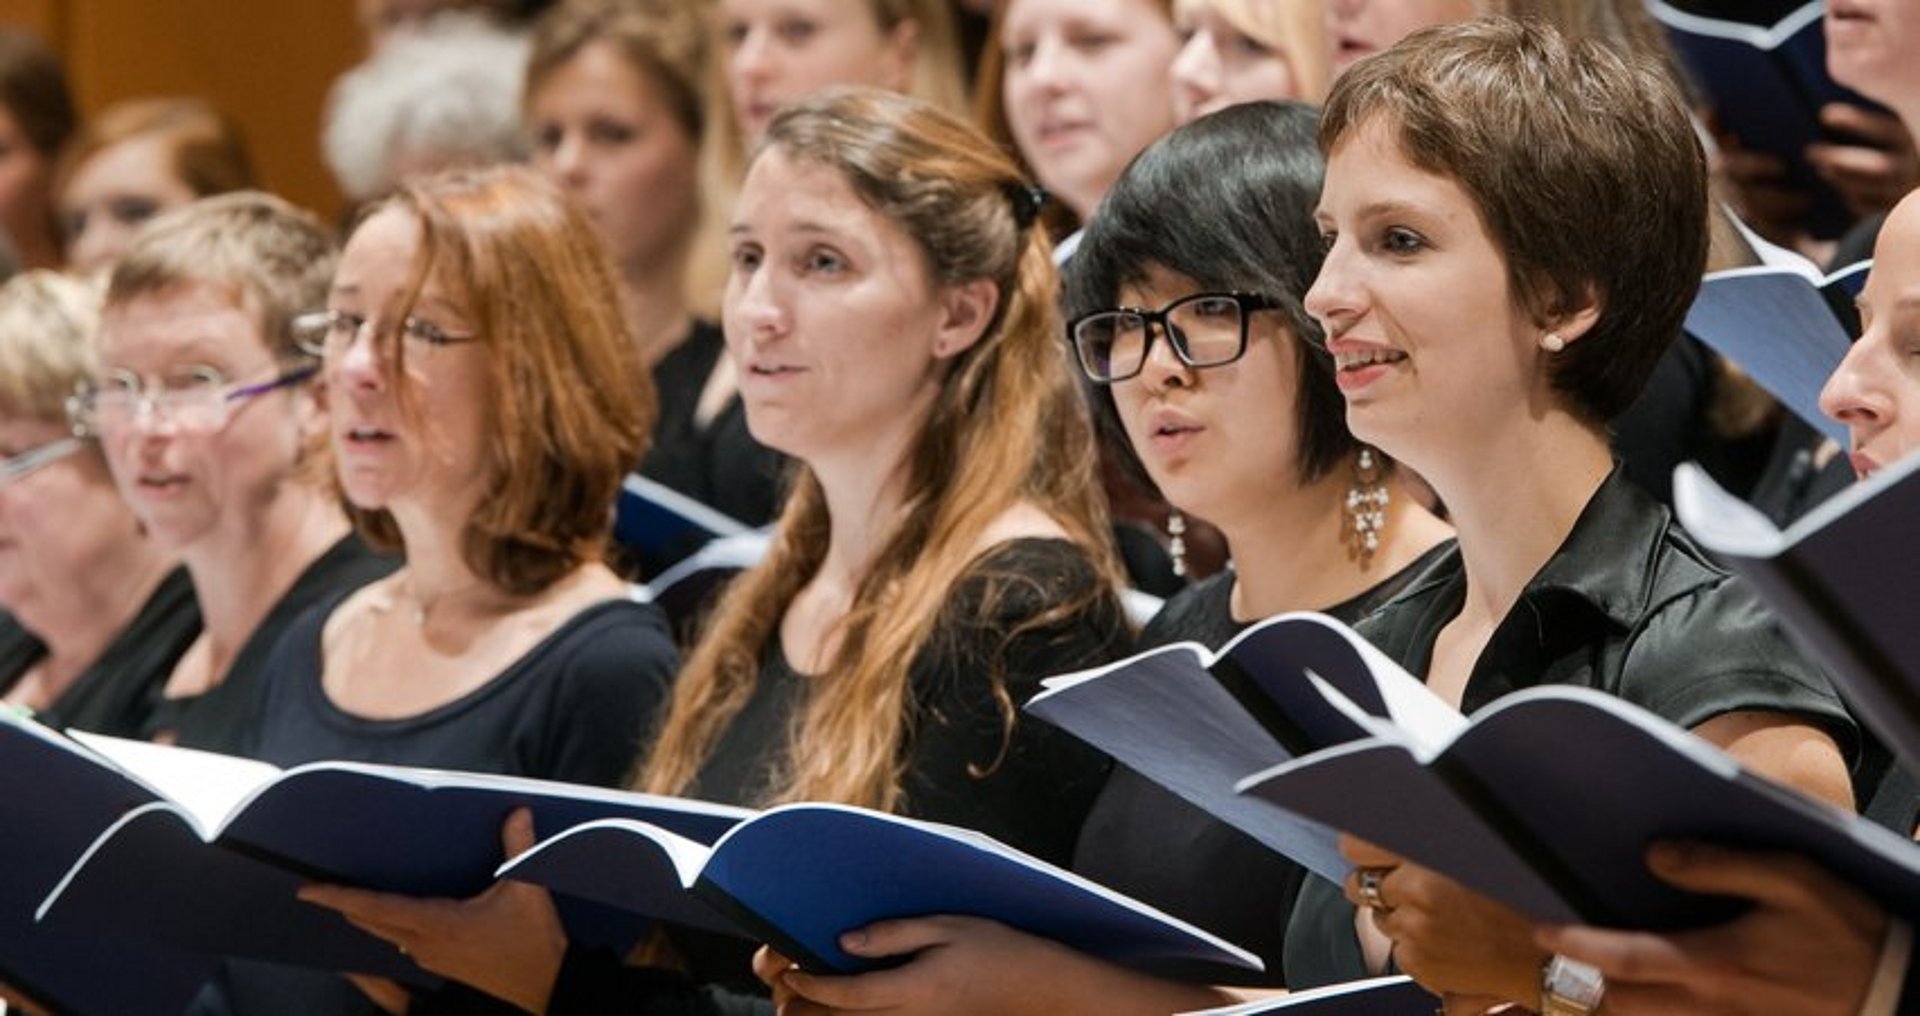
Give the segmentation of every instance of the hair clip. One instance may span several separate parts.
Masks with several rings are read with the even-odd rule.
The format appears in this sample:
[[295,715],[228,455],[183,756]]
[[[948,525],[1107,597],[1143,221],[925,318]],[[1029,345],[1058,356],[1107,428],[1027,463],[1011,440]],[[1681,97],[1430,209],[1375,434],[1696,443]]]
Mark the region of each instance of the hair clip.
[[1017,227],[1023,231],[1032,226],[1037,219],[1049,196],[1043,188],[1020,182],[1006,184],[1007,195]]

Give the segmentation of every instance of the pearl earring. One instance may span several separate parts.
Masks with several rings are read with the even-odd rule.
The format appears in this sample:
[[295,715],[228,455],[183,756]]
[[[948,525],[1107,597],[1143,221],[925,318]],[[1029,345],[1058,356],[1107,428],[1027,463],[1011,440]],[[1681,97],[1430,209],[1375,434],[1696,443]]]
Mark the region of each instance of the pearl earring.
[[1539,343],[1542,349],[1550,353],[1560,353],[1566,348],[1565,340],[1554,332],[1547,332],[1542,337]]

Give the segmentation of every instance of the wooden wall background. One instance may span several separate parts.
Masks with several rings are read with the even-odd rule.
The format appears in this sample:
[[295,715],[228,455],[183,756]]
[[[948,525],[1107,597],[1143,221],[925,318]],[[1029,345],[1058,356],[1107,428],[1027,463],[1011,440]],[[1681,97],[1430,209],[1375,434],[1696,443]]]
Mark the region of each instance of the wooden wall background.
[[326,93],[334,77],[360,59],[362,46],[352,0],[0,0],[0,21],[34,30],[61,55],[83,116],[121,99],[146,96],[192,95],[202,97],[240,121],[265,187],[334,221],[344,202],[320,158],[318,137]]

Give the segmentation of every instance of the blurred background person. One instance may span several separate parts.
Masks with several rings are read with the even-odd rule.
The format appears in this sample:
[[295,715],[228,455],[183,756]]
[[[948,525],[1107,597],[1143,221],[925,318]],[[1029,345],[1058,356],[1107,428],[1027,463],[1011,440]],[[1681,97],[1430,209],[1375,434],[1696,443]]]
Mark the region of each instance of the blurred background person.
[[688,283],[696,311],[715,318],[725,280],[727,243],[724,234],[748,161],[770,119],[781,106],[833,85],[869,85],[916,96],[957,114],[965,110],[964,73],[950,0],[719,0],[711,6],[712,58],[705,88],[708,135],[703,146],[701,172],[703,222]]
[[521,118],[523,74],[527,53],[526,34],[502,27],[478,13],[443,14],[391,38],[367,59],[340,76],[329,95],[322,131],[323,150],[328,165],[349,201],[358,205],[385,196],[407,178],[447,168],[523,161],[528,151]]
[[109,268],[125,250],[135,231],[154,216],[202,197],[256,187],[258,183],[249,151],[236,123],[202,100],[187,98],[136,99],[111,106],[88,119],[61,153],[55,176],[56,201],[68,269],[86,274]]
[[3,261],[27,268],[58,268],[62,260],[52,194],[52,172],[54,160],[75,130],[79,119],[60,60],[36,37],[19,29],[0,26],[0,225],[9,241]]
[[[579,200],[614,257],[625,309],[641,356],[651,372],[660,407],[641,473],[751,526],[765,525],[778,513],[782,458],[755,441],[748,430],[734,372],[716,322],[695,315],[687,295],[688,263],[699,222],[698,149],[709,132],[700,89],[706,70],[708,28],[694,0],[568,0],[543,15],[534,32],[527,71],[525,112],[535,166]],[[653,576],[692,546],[641,554],[642,573]]]
[[1174,19],[1177,32],[1185,40],[1171,67],[1175,119],[1182,123],[1230,105],[1263,99],[1280,100],[1297,99],[1318,104],[1324,97],[1332,75],[1321,0],[1175,0]]

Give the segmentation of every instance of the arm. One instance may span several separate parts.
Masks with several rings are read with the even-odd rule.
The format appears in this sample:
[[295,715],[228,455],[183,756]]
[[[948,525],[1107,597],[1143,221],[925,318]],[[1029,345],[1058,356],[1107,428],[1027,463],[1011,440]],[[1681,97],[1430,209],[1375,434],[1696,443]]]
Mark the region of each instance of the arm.
[[910,1013],[928,1016],[1065,1016],[1069,1014],[1153,1016],[1230,1004],[1234,999],[1220,990],[1160,979],[1100,961],[1052,941],[1031,936],[989,920],[946,916],[880,922],[842,937],[842,947],[856,955],[875,957],[912,954],[912,960],[902,966],[860,975],[830,976],[805,973],[768,948],[755,957],[755,973],[774,990],[776,1004],[785,1016],[825,1012]]

